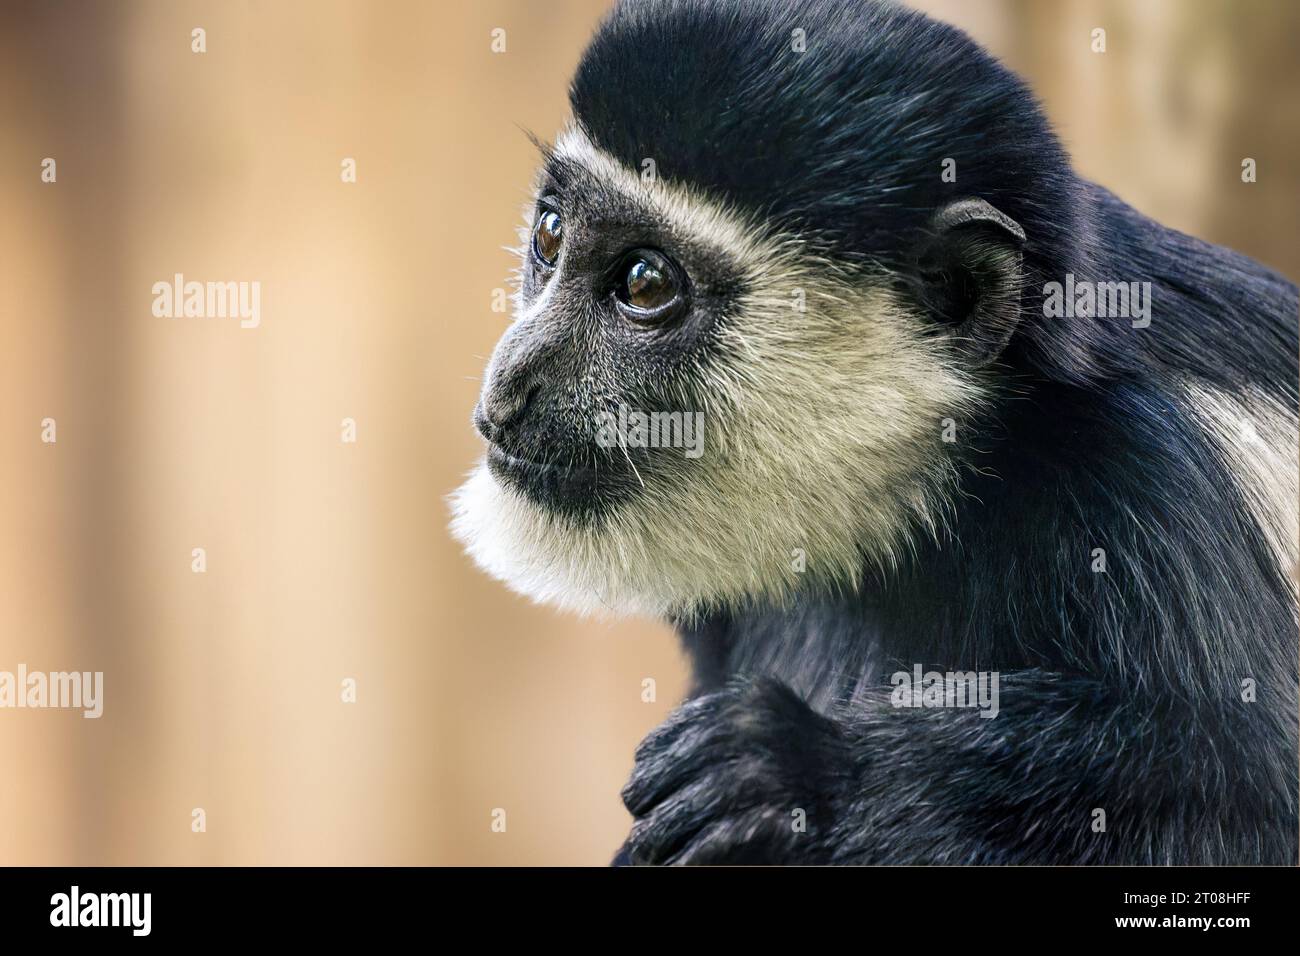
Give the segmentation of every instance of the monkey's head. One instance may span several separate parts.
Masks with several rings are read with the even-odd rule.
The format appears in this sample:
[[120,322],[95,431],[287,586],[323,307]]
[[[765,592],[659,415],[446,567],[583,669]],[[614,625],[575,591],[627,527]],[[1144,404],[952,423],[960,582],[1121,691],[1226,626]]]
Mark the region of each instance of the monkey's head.
[[1021,288],[1031,261],[1021,223],[1041,218],[1032,197],[1052,171],[1041,157],[1058,149],[1022,87],[960,33],[907,11],[837,0],[808,4],[633,0],[619,4],[601,26],[572,81],[573,123],[546,149],[524,230],[515,318],[489,363],[473,421],[489,446],[485,460],[454,497],[454,531],[480,565],[526,595],[579,610],[677,615],[742,601],[781,601],[808,587],[852,587],[868,566],[888,568],[915,533],[938,533],[960,473],[960,429],[989,409],[1022,314]]

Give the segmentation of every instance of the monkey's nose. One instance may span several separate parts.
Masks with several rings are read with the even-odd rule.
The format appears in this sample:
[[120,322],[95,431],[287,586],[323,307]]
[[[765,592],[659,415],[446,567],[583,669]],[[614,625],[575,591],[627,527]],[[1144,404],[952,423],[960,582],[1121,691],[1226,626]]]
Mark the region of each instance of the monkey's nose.
[[494,383],[481,398],[474,411],[474,424],[482,436],[489,441],[497,441],[501,433],[520,419],[538,389],[537,383],[529,383],[522,387]]

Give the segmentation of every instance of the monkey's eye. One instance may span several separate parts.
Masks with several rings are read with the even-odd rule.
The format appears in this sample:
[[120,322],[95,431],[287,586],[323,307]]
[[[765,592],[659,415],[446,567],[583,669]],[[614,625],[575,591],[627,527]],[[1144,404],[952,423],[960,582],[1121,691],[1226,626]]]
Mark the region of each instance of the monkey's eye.
[[553,266],[560,250],[563,232],[562,219],[558,211],[547,209],[538,217],[533,234],[533,248],[535,256],[547,266]]
[[680,283],[678,268],[665,256],[651,249],[639,249],[629,254],[623,262],[620,283],[615,294],[624,314],[634,321],[641,323],[658,323],[668,318],[680,302]]

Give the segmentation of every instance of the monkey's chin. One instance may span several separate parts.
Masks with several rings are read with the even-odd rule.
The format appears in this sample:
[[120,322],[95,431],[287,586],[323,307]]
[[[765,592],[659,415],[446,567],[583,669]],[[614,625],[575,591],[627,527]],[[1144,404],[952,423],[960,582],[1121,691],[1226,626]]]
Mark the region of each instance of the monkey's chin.
[[485,459],[470,475],[467,481],[448,498],[452,513],[451,532],[478,565],[516,592],[539,602],[586,615],[667,617],[688,596],[671,594],[661,583],[656,584],[648,567],[629,567],[629,555],[618,553],[618,545],[602,532],[602,519],[577,517],[541,505],[511,483],[500,481]]

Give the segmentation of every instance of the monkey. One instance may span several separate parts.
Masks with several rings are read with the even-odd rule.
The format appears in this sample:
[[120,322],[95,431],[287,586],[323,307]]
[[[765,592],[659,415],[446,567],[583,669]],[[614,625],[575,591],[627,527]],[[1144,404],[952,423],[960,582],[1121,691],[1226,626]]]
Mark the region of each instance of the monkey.
[[[521,240],[515,315],[489,361],[473,419],[488,451],[451,499],[452,532],[482,569],[533,600],[583,614],[652,616],[676,628],[692,668],[691,696],[639,745],[623,798],[633,823],[615,864],[1295,864],[1297,860],[1297,434],[1300,343],[1296,285],[1252,259],[1162,226],[1078,174],[1029,88],[963,32],[895,4],[849,0],[618,0],[596,29],[570,83],[571,118],[543,155]],[[643,427],[598,428],[632,415],[701,414],[703,441],[695,458]],[[970,678],[997,693],[996,706],[969,706]]]

